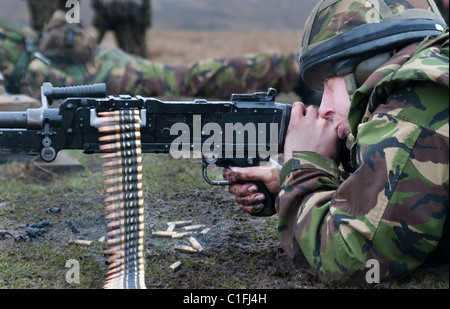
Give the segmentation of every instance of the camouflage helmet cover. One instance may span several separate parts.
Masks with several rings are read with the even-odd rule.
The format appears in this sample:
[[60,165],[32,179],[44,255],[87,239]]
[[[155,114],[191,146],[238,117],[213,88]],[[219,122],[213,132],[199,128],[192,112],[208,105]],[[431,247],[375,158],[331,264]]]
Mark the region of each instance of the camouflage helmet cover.
[[315,88],[321,89],[323,81],[331,76],[344,75],[352,72],[355,66],[362,61],[381,53],[390,51],[416,41],[420,41],[429,35],[433,36],[441,34],[446,25],[434,1],[430,0],[321,0],[314,8],[305,26],[299,58],[301,78]]

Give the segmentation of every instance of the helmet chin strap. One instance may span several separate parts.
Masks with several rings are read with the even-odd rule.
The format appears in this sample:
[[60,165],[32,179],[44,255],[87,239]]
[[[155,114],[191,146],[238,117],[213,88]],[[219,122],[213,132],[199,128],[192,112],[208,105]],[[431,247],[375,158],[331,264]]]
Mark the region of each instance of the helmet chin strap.
[[359,63],[354,70],[354,74],[355,82],[358,86],[362,86],[369,76],[378,68],[386,62],[393,56],[394,52],[387,52],[376,55]]
[[344,76],[345,83],[347,91],[350,97],[350,102],[352,99],[352,97],[355,91],[359,88],[356,80],[354,72],[352,72],[345,75]]
[[363,61],[358,64],[353,71],[343,76],[344,77],[346,88],[351,100],[354,93],[358,88],[362,86],[369,76],[377,69],[390,59],[395,52],[385,52],[387,53],[382,53],[370,58]]

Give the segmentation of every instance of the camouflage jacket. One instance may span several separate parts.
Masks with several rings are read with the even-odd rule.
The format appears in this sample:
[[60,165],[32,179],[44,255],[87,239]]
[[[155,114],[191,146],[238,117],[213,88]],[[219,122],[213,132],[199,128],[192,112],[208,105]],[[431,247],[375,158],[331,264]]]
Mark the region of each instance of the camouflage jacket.
[[356,171],[347,178],[332,160],[313,152],[295,152],[292,160],[286,163],[280,174],[281,189],[276,203],[279,219],[279,237],[286,254],[295,261],[305,260],[327,278],[346,278],[352,276],[354,280],[364,280],[369,269],[366,263],[371,259],[378,261],[381,280],[405,275],[421,265],[440,240],[448,214],[449,192],[449,97],[448,34],[438,42],[409,45],[377,70],[353,96],[349,119],[352,134],[348,138],[353,142],[352,153]]

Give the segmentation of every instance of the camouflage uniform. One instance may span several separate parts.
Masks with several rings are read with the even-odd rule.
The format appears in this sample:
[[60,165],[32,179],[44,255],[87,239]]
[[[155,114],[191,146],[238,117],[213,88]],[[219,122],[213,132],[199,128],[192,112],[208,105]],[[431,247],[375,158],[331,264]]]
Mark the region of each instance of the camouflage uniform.
[[[281,190],[277,198],[276,205],[279,217],[279,237],[285,252],[296,262],[301,262],[305,259],[320,273],[329,278],[349,278],[365,281],[366,261],[373,259],[379,262],[381,280],[405,275],[421,265],[440,243],[446,250],[446,258],[448,263],[449,150],[449,101],[448,32],[438,39],[409,44],[399,51],[387,62],[376,70],[353,94],[349,116],[351,133],[348,139],[352,146],[352,158],[356,171],[350,175],[341,170],[333,160],[312,152],[294,152],[293,159],[287,162],[280,173]],[[318,39],[315,35],[323,35],[324,31],[316,30],[321,28],[330,34],[346,27],[345,32],[364,23],[369,9],[357,0],[344,0],[320,13],[319,25],[314,24],[311,40]],[[353,21],[339,27],[335,23],[346,18]],[[402,1],[402,3],[418,3],[428,5],[427,1]],[[342,12],[339,18],[334,18],[336,11]],[[403,5],[392,9],[401,10]],[[359,6],[361,15],[356,13]],[[348,11],[352,16],[344,16]],[[441,240],[443,233],[447,238]]]
[[[25,53],[25,42],[20,28],[11,24],[7,26],[0,23],[0,71],[5,77],[7,89],[10,93],[16,84],[20,92],[36,98],[40,98],[40,88],[43,82],[50,82],[55,86],[69,86],[94,83],[106,83],[109,94],[124,94],[148,96],[197,96],[229,99],[231,93],[238,92],[266,91],[268,87],[274,87],[281,91],[290,91],[295,89],[298,83],[299,70],[296,54],[257,54],[231,58],[217,59],[195,62],[185,66],[171,66],[157,63],[141,58],[129,55],[118,49],[100,45],[95,50],[90,60],[85,63],[71,63],[59,61],[53,61],[49,65],[42,60],[29,55],[30,61],[20,61],[21,57]],[[19,71],[16,67],[23,67]]]
[[119,47],[128,53],[146,58],[147,57],[146,30],[151,24],[151,0],[94,0],[91,5],[95,11],[95,17],[93,23],[99,32],[99,41],[101,41],[106,31],[110,30],[114,31]]

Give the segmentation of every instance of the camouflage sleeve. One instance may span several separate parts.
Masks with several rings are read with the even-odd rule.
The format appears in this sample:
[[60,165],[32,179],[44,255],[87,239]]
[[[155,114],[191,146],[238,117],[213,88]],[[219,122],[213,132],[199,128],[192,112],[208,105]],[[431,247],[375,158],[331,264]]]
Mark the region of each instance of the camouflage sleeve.
[[342,179],[334,162],[315,153],[299,152],[283,167],[280,176],[282,188],[277,200],[277,207],[279,218],[279,237],[288,256],[296,261],[305,257],[312,266],[320,272],[331,277],[348,275],[364,270],[367,259],[376,259],[380,265],[380,277],[385,279],[406,274],[422,264],[429,253],[435,249],[441,237],[444,223],[448,214],[449,190],[448,158],[449,154],[448,99],[448,88],[428,82],[417,82],[392,94],[385,104],[381,104],[367,122],[359,125],[357,141],[357,158],[358,170],[346,179]]
[[240,57],[217,59],[195,62],[188,65],[171,66],[155,62],[142,58],[129,55],[120,50],[101,45],[96,49],[92,58],[85,64],[53,62],[50,66],[38,59],[33,60],[29,65],[22,84],[22,92],[37,98],[43,81],[50,81],[55,86],[71,86],[75,84],[106,83],[110,94],[124,94],[148,96],[205,96],[215,98],[229,99],[232,93],[241,92],[266,91],[268,87],[273,87],[280,91],[291,91],[298,85],[299,72],[295,54],[263,54],[247,55]]

